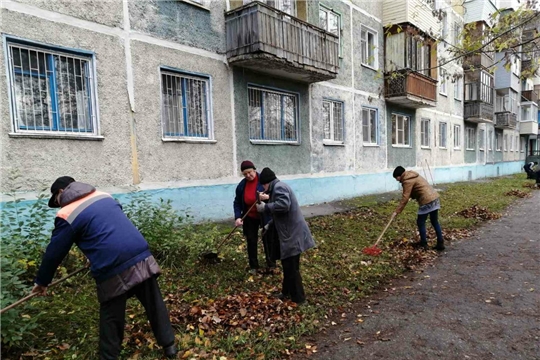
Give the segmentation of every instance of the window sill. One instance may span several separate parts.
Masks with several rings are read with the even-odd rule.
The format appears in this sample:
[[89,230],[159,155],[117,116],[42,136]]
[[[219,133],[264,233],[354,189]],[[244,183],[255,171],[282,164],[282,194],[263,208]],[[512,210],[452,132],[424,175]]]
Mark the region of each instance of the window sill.
[[463,100],[461,99],[454,98],[455,101],[457,101],[461,102]]
[[392,147],[397,148],[413,148],[409,145],[398,145],[392,144]]
[[481,148],[478,150],[483,152],[485,150]]
[[162,142],[179,142],[190,143],[209,144],[213,144],[217,143],[217,140],[205,139],[200,139],[188,138],[182,139],[166,138],[162,138]]
[[187,0],[181,0],[184,2],[191,5],[206,11],[210,12],[210,9],[196,2]]
[[440,150],[448,150],[448,148],[446,147],[439,147]]
[[431,150],[431,147],[427,146],[421,146],[421,149],[426,150]]
[[9,133],[8,136],[12,138],[22,138],[45,139],[55,139],[72,140],[95,141],[102,141],[105,139],[103,136],[95,135],[79,135],[63,134],[41,133]]
[[361,63],[361,66],[376,72],[379,70],[375,67],[371,66],[367,64]]
[[461,151],[461,148],[457,147],[454,147],[453,150],[456,151]]
[[439,92],[439,96],[440,95],[447,97],[448,97],[447,93],[445,93]]
[[375,143],[363,143],[363,147],[378,147],[376,148],[380,147],[380,145]]
[[327,139],[323,139],[323,145],[328,146],[345,146],[344,142],[340,141],[335,141]]
[[299,146],[300,144],[300,142],[289,142],[285,141],[265,140],[252,140],[254,139],[250,140],[250,143],[254,145],[286,145]]
[[467,151],[476,151],[476,149],[466,148]]

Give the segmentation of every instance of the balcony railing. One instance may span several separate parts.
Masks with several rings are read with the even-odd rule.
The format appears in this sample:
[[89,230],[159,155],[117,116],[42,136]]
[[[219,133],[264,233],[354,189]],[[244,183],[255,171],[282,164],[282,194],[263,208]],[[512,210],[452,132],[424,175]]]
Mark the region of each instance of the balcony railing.
[[515,129],[517,124],[517,114],[509,112],[497,112],[499,113],[495,113],[496,123],[495,121],[495,126],[496,128],[507,129]]
[[537,103],[539,98],[538,95],[538,93],[533,90],[526,90],[521,92],[521,96],[528,101],[534,102]]
[[429,77],[414,71],[408,70],[400,70],[386,75],[385,84],[385,98],[390,102],[400,104],[407,107],[413,108],[428,107],[436,106],[437,98],[437,81]]
[[253,69],[262,72],[306,82],[316,82],[336,78],[339,67],[339,38],[324,30],[257,1],[226,13],[226,27],[227,57],[230,64]]
[[464,119],[467,121],[479,123],[492,123],[494,115],[493,109],[493,105],[482,101],[469,101],[464,104]]
[[464,63],[464,69],[478,69],[482,67],[484,68],[488,68],[493,65],[494,61],[493,58],[490,57],[484,53],[480,53],[465,58]]

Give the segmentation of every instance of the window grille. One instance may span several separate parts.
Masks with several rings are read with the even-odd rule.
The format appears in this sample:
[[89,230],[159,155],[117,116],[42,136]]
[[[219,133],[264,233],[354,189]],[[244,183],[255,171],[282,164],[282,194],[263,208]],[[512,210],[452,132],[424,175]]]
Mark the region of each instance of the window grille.
[[50,133],[75,135],[95,135],[97,131],[97,121],[95,107],[95,90],[93,86],[93,78],[92,57],[42,48],[38,46],[29,46],[17,43],[8,43],[10,86],[15,132],[24,133]]
[[249,129],[250,139],[255,140],[268,140],[273,141],[298,142],[298,124],[297,113],[298,95],[254,87],[248,87],[248,99]]
[[211,118],[209,102],[209,78],[165,71],[162,71],[161,75],[162,87],[162,130],[164,138],[177,139],[191,138],[200,139],[210,139],[210,126]]
[[323,107],[324,135],[324,139],[340,142],[344,141],[344,123],[343,112],[343,102],[330,100],[323,100]]

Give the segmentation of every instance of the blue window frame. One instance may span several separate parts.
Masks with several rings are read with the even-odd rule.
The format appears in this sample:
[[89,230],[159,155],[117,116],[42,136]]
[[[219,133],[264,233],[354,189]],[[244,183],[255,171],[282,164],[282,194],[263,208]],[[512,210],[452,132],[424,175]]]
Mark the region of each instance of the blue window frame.
[[266,140],[271,141],[294,142],[298,142],[298,94],[290,93],[254,86],[248,86],[248,97],[249,135],[251,140]]
[[166,69],[161,69],[162,99],[162,130],[164,138],[179,139],[187,138],[204,139],[210,139],[211,133],[210,78],[210,77],[202,75],[196,75],[189,73],[179,72]]
[[57,49],[37,45],[23,41],[7,40],[7,44],[10,90],[14,128],[16,132],[53,132],[67,134],[73,134],[92,135],[96,133],[96,119],[94,107],[93,66],[93,59],[92,55]]

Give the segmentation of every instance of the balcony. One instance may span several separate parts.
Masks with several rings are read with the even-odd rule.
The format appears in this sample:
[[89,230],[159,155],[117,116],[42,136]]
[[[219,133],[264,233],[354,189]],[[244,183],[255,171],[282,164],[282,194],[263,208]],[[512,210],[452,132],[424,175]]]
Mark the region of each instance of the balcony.
[[400,70],[392,73],[386,74],[385,85],[385,96],[387,102],[397,104],[409,108],[435,107],[437,104],[437,81],[429,77],[417,72],[409,70]]
[[521,94],[522,98],[528,101],[536,103],[538,102],[538,93],[533,90],[524,90],[526,91],[522,91]]
[[493,123],[493,119],[494,115],[493,110],[493,105],[482,101],[469,101],[464,104],[464,120],[475,123]]
[[329,80],[337,77],[339,66],[339,38],[324,30],[259,2],[254,2],[226,13],[226,27],[227,57],[230,64],[251,69],[271,75],[308,83]]
[[528,121],[524,122],[520,122],[520,135],[538,135],[539,125],[537,121]]
[[495,127],[501,129],[515,129],[517,124],[517,114],[506,111],[505,112],[501,112],[495,113],[496,122],[495,123]]
[[464,62],[463,67],[466,70],[473,70],[481,68],[488,68],[492,66],[494,62],[492,58],[488,56],[484,53],[480,53],[465,58]]

